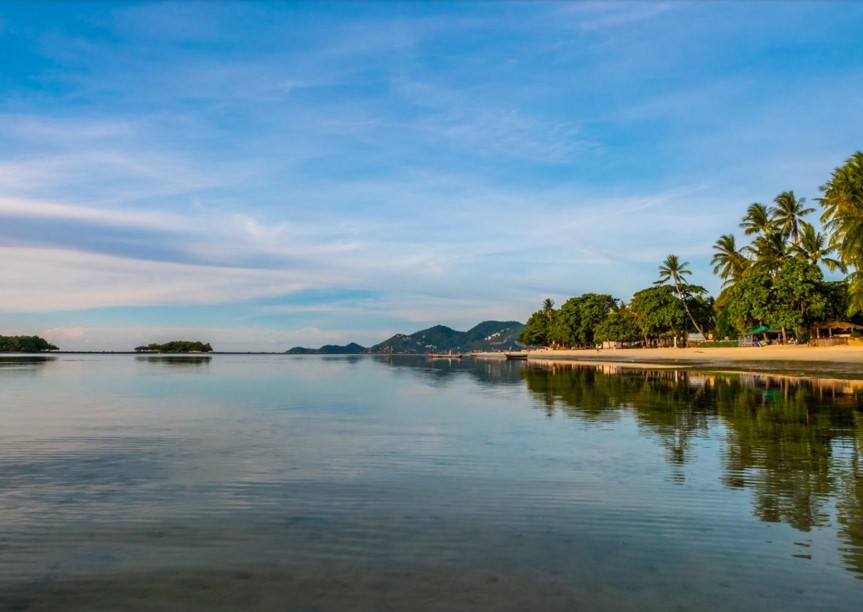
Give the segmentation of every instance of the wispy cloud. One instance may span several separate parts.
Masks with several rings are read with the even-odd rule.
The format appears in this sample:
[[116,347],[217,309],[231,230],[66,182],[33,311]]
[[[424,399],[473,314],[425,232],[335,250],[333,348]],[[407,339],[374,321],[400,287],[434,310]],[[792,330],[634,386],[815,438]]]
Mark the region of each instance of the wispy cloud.
[[[796,4],[780,16],[761,5],[603,2],[562,4],[510,3],[389,7],[363,5],[332,15],[317,5],[96,4],[82,11],[58,5],[49,26],[34,10],[5,15],[5,39],[17,61],[5,67],[0,136],[0,320],[85,331],[87,342],[113,342],[108,323],[94,326],[85,311],[114,307],[150,327],[174,305],[219,318],[229,310],[234,324],[345,339],[344,333],[399,331],[439,322],[466,328],[482,318],[525,318],[542,298],[605,290],[621,298],[653,281],[657,265],[670,251],[690,260],[700,283],[711,287],[710,246],[719,235],[735,229],[745,204],[790,187],[810,199],[834,166],[859,146],[859,35],[852,26],[863,8]],[[309,291],[329,291],[330,298],[306,301]],[[834,130],[836,113],[843,117],[843,130]],[[365,294],[341,300],[352,289]]]

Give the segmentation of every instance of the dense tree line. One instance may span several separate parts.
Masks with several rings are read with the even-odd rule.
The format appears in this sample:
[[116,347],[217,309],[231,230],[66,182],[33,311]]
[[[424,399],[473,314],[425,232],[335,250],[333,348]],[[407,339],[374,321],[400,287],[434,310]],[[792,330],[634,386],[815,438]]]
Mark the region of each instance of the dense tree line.
[[[585,347],[607,340],[626,342],[640,341],[647,345],[678,342],[694,332],[704,337],[733,338],[761,325],[780,330],[785,340],[791,334],[804,339],[808,327],[814,323],[857,316],[863,313],[863,152],[855,152],[820,189],[823,232],[806,219],[816,210],[789,190],[778,195],[770,206],[755,202],[748,207],[739,225],[750,242],[740,248],[733,233],[722,235],[713,246],[712,271],[724,281],[719,296],[714,300],[703,287],[691,282],[688,264],[672,254],[658,267],[659,276],[652,286],[636,292],[628,304],[611,296],[589,293],[568,299],[558,310],[551,299],[546,299],[541,309],[531,315],[519,340],[530,345]],[[846,274],[842,281],[825,281],[824,270]]]
[[210,344],[197,341],[173,341],[162,344],[155,343],[143,346],[139,346],[134,349],[137,352],[181,353],[200,352],[212,352],[213,350]]
[[0,336],[0,352],[18,352],[33,353],[47,351],[54,351],[59,350],[58,347],[37,336]]

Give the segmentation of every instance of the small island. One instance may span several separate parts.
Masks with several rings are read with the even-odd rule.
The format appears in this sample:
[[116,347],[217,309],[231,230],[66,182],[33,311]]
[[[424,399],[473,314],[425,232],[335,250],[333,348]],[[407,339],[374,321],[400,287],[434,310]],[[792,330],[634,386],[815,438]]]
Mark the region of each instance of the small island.
[[36,336],[0,336],[0,352],[36,353],[46,351],[55,351],[59,350],[57,346],[51,344],[43,338]]
[[214,351],[209,343],[203,343],[199,341],[180,341],[172,341],[161,344],[154,343],[147,345],[138,346],[133,350],[140,353],[208,353]]

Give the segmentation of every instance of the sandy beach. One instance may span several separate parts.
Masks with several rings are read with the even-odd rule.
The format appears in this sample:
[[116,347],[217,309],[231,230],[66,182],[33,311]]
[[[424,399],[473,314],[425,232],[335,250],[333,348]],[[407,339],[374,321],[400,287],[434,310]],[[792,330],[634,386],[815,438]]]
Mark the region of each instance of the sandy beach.
[[[698,368],[717,370],[791,372],[800,375],[841,375],[845,377],[863,377],[863,345],[819,347],[784,345],[761,347],[701,348],[607,349],[563,350],[541,349],[527,352],[529,362],[555,363],[615,364],[621,367]],[[502,353],[484,353],[476,356],[483,358],[504,358]]]

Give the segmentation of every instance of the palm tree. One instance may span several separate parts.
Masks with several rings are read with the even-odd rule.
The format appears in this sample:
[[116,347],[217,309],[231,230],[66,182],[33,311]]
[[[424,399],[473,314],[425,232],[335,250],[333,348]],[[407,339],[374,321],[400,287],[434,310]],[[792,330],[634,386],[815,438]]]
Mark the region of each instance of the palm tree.
[[803,222],[799,243],[793,246],[792,250],[795,255],[814,265],[823,265],[832,271],[839,270],[846,273],[846,268],[842,262],[829,256],[838,250],[836,246],[828,246],[826,236],[818,231],[811,225]]
[[746,236],[756,234],[766,235],[772,224],[767,206],[760,203],[753,203],[747,208],[747,212],[739,225],[743,228]]
[[820,188],[824,195],[819,201],[824,209],[822,220],[827,230],[832,231],[831,245],[836,246],[843,263],[860,268],[863,261],[863,152],[858,151],[848,159],[844,165],[836,169],[827,183]]
[[805,198],[796,198],[793,191],[787,191],[779,194],[774,200],[776,206],[769,209],[771,220],[777,229],[784,238],[791,238],[792,244],[796,245],[799,240],[799,233],[802,217],[813,212],[815,208],[804,208]]
[[704,335],[702,330],[692,315],[688,307],[686,299],[693,293],[704,293],[705,289],[701,287],[688,284],[682,277],[691,275],[691,271],[687,269],[688,262],[680,262],[676,255],[670,254],[659,268],[659,278],[654,284],[659,285],[664,284],[670,280],[672,282],[676,292],[686,312],[699,334]]
[[550,322],[554,315],[554,301],[550,298],[546,298],[543,303],[542,312]]
[[756,269],[763,270],[775,277],[787,257],[788,253],[785,241],[782,235],[779,231],[770,231],[770,232],[755,239],[752,244],[744,248],[753,258],[752,266]]
[[854,271],[849,278],[849,292],[851,300],[850,314],[863,310],[863,232],[863,152],[857,151],[847,159],[844,165],[834,170],[829,181],[821,189],[824,196],[818,200],[824,209],[821,220],[827,230],[831,232],[830,247],[836,247],[840,260],[844,265],[853,267]]
[[749,264],[749,261],[743,253],[737,249],[734,235],[731,234],[721,235],[713,247],[715,252],[711,261],[714,274],[719,274],[723,281],[723,287],[731,285],[737,282],[742,276]]

